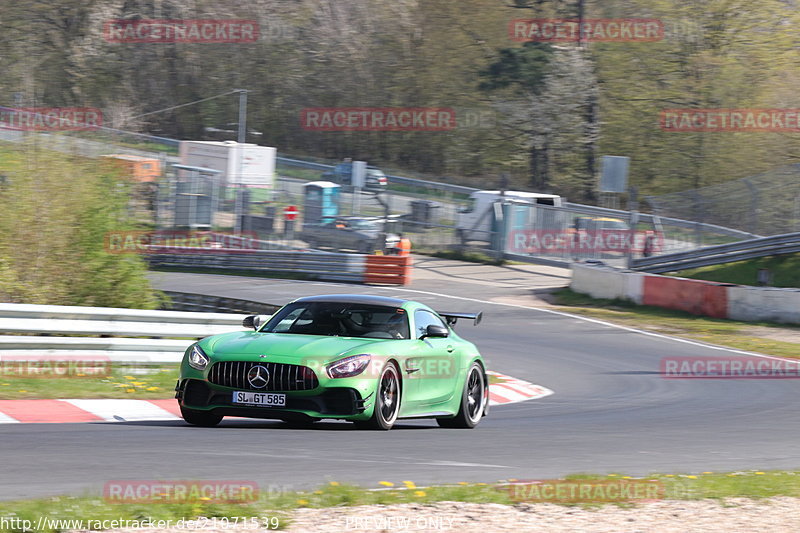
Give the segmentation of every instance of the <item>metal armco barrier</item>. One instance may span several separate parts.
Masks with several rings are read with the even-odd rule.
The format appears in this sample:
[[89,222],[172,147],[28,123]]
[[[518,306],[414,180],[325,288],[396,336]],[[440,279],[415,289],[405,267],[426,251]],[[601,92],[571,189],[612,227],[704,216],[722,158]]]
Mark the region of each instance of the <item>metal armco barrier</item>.
[[191,293],[167,291],[161,291],[170,298],[169,310],[214,313],[231,313],[248,315],[253,314],[272,314],[281,306],[253,301]]
[[172,311],[19,304],[1,303],[0,308],[0,331],[8,334],[0,335],[0,359],[36,356],[47,356],[66,360],[94,356],[108,357],[110,361],[148,363],[179,362],[186,348],[196,339],[220,333],[243,330],[242,321],[244,314],[199,313]]
[[638,259],[632,261],[631,267],[637,270],[654,273],[662,273],[749,259],[766,256],[800,252],[800,233],[790,233],[781,235],[751,239],[734,243],[706,247],[691,251]]
[[229,250],[219,249],[212,253],[158,253],[146,255],[152,267],[185,268],[195,268],[228,271],[233,270],[253,272],[272,272],[294,274],[310,279],[351,282],[406,285],[410,282],[411,258],[398,256],[372,256],[357,254],[263,250]]
[[744,286],[651,274],[609,267],[576,263],[572,265],[572,281],[570,288],[576,292],[589,295],[595,298],[628,300],[634,303],[684,311],[698,315],[746,321],[766,321],[793,324],[800,324],[800,289]]

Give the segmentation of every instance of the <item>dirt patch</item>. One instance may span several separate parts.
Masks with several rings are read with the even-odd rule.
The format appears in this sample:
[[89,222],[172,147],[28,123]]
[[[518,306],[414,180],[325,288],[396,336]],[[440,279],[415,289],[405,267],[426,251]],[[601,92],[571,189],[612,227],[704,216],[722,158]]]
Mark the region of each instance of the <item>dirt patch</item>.
[[795,343],[800,344],[800,329],[790,328],[784,328],[760,326],[748,326],[740,330],[741,334],[749,336],[763,338],[776,341]]

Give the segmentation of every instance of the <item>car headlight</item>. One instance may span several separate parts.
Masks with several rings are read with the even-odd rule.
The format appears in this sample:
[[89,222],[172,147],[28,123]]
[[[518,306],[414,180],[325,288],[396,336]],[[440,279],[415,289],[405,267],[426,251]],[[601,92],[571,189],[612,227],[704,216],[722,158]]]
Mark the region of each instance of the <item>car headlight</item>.
[[189,365],[193,368],[199,370],[204,370],[207,366],[209,362],[208,356],[200,349],[198,345],[194,345],[189,355]]
[[361,355],[350,356],[342,359],[330,364],[326,367],[327,373],[331,378],[341,378],[352,377],[361,374],[367,367],[371,359],[371,355],[367,354],[359,354]]

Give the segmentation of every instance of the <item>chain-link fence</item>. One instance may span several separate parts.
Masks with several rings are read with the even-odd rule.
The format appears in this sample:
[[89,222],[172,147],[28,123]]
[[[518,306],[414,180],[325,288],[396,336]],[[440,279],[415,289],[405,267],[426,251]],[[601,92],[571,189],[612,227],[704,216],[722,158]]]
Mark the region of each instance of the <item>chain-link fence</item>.
[[[750,177],[696,189],[655,196],[646,197],[655,214],[733,228],[759,235],[773,235],[800,231],[800,164],[794,164]],[[704,244],[720,244],[708,242]]]

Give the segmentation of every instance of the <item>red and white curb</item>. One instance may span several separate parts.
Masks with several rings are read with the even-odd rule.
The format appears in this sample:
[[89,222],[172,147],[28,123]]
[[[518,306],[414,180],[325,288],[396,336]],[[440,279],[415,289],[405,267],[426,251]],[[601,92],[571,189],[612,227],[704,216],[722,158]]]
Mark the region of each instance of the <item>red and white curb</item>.
[[138,421],[175,420],[180,418],[180,412],[175,399],[153,400],[111,399],[46,399],[35,399],[33,400],[0,400],[0,423],[41,423]]
[[487,371],[487,374],[493,377],[500,382],[489,384],[489,390],[490,406],[510,404],[524,401],[542,398],[553,394],[555,392],[543,386],[538,385],[493,371]]
[[[118,399],[32,399],[30,400],[0,400],[0,424],[15,423],[54,423],[97,422],[164,421],[181,419],[180,412],[176,399],[148,400]],[[500,381],[490,384],[490,405],[502,405],[545,397],[554,393],[547,388],[495,372],[490,371],[486,373]]]

